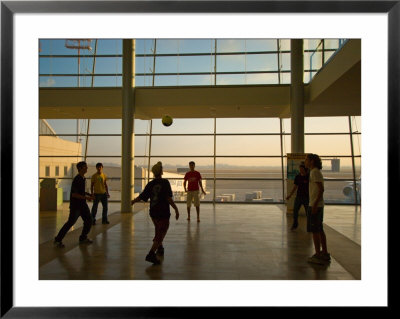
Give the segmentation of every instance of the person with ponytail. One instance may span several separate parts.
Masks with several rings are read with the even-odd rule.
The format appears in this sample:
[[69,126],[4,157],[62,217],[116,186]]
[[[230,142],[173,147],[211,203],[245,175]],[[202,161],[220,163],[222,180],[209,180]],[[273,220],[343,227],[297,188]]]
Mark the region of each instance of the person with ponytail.
[[324,264],[329,262],[331,258],[327,250],[327,242],[325,233],[323,229],[323,223],[324,201],[323,197],[324,189],[324,183],[323,176],[321,172],[322,166],[322,162],[320,158],[317,154],[307,154],[305,161],[305,166],[310,170],[309,181],[309,204],[307,212],[307,232],[311,232],[313,236],[313,241],[315,250],[315,254],[308,259],[309,263]]

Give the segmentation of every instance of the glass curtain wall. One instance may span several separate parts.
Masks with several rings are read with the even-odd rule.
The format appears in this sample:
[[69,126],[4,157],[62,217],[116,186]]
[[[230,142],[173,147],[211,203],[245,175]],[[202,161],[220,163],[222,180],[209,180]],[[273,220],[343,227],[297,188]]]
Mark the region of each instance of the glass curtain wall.
[[[326,203],[355,203],[360,204],[361,198],[361,117],[357,116],[350,117],[305,117],[305,153],[317,153],[322,158],[322,171],[324,178],[324,187],[325,185],[324,199]],[[291,148],[290,126],[290,119],[283,120],[284,134],[284,153]]]
[[[265,84],[290,84],[290,39],[137,39],[135,60],[136,80],[136,87],[159,86],[240,85]],[[39,44],[39,87],[122,87],[122,39],[40,39]],[[342,39],[304,39],[304,83],[310,82],[313,77],[346,42]]]
[[[290,119],[268,118],[252,118],[234,119],[210,118],[206,119],[175,119],[172,126],[164,127],[159,119],[150,121],[135,120],[135,191],[140,192],[151,177],[151,166],[162,160],[164,167],[164,177],[170,180],[176,201],[184,201],[186,196],[183,190],[183,176],[188,170],[188,161],[194,161],[204,180],[203,184],[207,194],[202,200],[209,202],[282,203],[286,195],[286,154],[290,152]],[[41,140],[40,163],[40,179],[52,177],[58,179],[64,191],[64,199],[68,200],[70,183],[76,172],[75,163],[85,159],[83,153],[88,139],[86,159],[89,167],[87,178],[95,173],[95,166],[97,162],[103,163],[105,172],[108,177],[111,194],[110,200],[120,201],[121,163],[121,120],[91,120],[91,131],[90,135],[71,133],[75,130],[76,120],[47,120],[53,131],[43,130],[40,139],[51,138],[59,141],[49,141],[53,146],[61,140],[71,144],[70,148],[51,148],[51,152],[46,150],[47,140]],[[325,178],[325,189],[324,198],[326,203],[343,204],[351,204],[360,203],[361,193],[361,128],[360,117],[305,118],[305,151],[319,154],[323,162],[323,174]]]
[[[290,151],[290,120],[277,118],[233,119],[175,119],[172,127],[164,128],[159,120],[145,121],[135,120],[135,191],[140,191],[151,176],[148,169],[160,159],[165,165],[165,177],[170,180],[177,201],[184,200],[182,175],[188,168],[188,161],[193,160],[204,179],[206,191],[205,201],[220,202],[283,202],[286,190],[286,153]],[[284,39],[138,39],[136,43],[136,86],[141,87],[149,86],[290,84],[290,40]],[[52,177],[58,179],[64,190],[64,199],[69,200],[69,184],[76,173],[75,164],[80,160],[85,160],[89,163],[88,178],[95,172],[95,163],[102,162],[109,179],[112,200],[120,201],[121,157],[121,120],[70,120],[54,119],[40,122],[40,179]],[[69,40],[51,39],[39,41],[39,87],[120,87],[122,76],[122,41],[118,39],[97,40],[89,39]],[[318,153],[323,159],[323,173],[327,180],[325,198],[328,203],[354,203],[360,201],[361,157],[361,136],[360,117],[306,118],[305,129],[306,152]],[[346,41],[342,39],[313,39],[304,41],[304,83],[309,82],[313,77]],[[325,150],[324,145],[335,146]]]

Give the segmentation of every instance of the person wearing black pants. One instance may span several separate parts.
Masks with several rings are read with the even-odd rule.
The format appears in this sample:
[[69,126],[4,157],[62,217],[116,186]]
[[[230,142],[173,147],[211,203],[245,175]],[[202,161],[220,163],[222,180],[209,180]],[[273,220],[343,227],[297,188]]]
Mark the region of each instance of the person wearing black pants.
[[60,230],[54,241],[54,246],[61,248],[66,246],[61,242],[65,236],[70,229],[76,222],[79,216],[83,219],[84,223],[83,227],[82,232],[79,238],[79,244],[91,244],[92,240],[87,237],[92,225],[92,219],[89,208],[85,200],[94,200],[91,194],[85,192],[85,179],[84,175],[86,174],[88,168],[86,162],[81,161],[77,165],[78,173],[75,177],[73,181],[71,186],[70,205],[70,212],[69,217],[67,221]]
[[298,213],[302,205],[304,206],[306,213],[309,205],[309,177],[305,166],[306,165],[302,164],[299,166],[300,172],[295,178],[293,188],[291,192],[286,198],[287,201],[293,194],[297,190],[293,211],[293,224],[290,230],[295,230],[298,226]]

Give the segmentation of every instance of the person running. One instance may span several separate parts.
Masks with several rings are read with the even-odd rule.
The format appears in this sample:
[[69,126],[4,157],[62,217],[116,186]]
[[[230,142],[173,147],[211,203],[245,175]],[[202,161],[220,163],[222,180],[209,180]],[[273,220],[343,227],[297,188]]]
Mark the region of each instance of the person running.
[[103,163],[97,163],[96,168],[97,172],[92,175],[91,182],[91,193],[94,198],[94,200],[91,212],[93,225],[97,224],[96,223],[96,217],[98,205],[101,200],[103,209],[102,212],[102,224],[109,224],[107,215],[108,211],[108,199],[110,196],[108,191],[107,180],[107,176],[103,172]]
[[320,157],[316,154],[307,154],[305,161],[305,166],[310,169],[309,180],[309,206],[307,212],[307,232],[312,232],[315,251],[315,254],[307,259],[311,263],[324,264],[330,261],[330,255],[327,250],[327,243],[326,236],[323,229],[323,220],[324,202],[323,198],[324,186],[323,176],[321,172],[322,164]]
[[71,186],[70,203],[70,212],[69,217],[67,221],[60,230],[54,241],[54,245],[60,248],[64,248],[65,246],[62,241],[66,234],[70,229],[76,222],[79,216],[83,219],[83,223],[84,221],[82,232],[79,238],[79,244],[91,244],[93,241],[87,237],[87,235],[91,229],[92,221],[89,208],[85,200],[94,200],[91,194],[85,192],[85,182],[86,180],[84,176],[86,173],[88,168],[86,162],[82,161],[77,164],[78,173],[74,179]]
[[188,216],[187,220],[190,221],[190,213],[192,200],[196,208],[197,216],[197,222],[200,222],[200,207],[199,190],[199,186],[201,189],[203,194],[206,195],[206,193],[203,188],[202,183],[202,178],[199,172],[195,170],[195,162],[190,160],[189,165],[190,171],[187,172],[184,177],[184,189],[187,194],[187,210]]
[[153,244],[149,252],[145,258],[145,260],[154,264],[160,264],[160,261],[157,256],[164,256],[163,238],[164,239],[169,227],[170,211],[170,205],[174,208],[177,221],[179,217],[179,211],[172,198],[173,197],[171,186],[168,180],[161,177],[163,174],[162,162],[157,162],[152,168],[154,179],[148,183],[142,193],[131,202],[131,206],[140,201],[147,201],[150,197],[150,216],[155,227],[155,235],[153,239]]
[[286,198],[287,201],[296,191],[296,195],[294,203],[293,214],[293,224],[291,230],[297,229],[298,225],[298,214],[302,204],[306,212],[307,212],[309,201],[309,177],[305,165],[301,164],[299,167],[300,172],[295,178],[293,188],[290,194]]

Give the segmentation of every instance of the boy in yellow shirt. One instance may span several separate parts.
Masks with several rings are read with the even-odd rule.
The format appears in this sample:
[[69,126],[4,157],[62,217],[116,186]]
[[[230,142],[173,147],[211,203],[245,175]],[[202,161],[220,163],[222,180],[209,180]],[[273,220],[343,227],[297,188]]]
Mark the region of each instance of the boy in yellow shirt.
[[108,191],[108,187],[106,182],[107,176],[103,172],[103,167],[102,163],[97,163],[96,168],[97,172],[92,175],[91,182],[91,193],[93,197],[94,195],[94,200],[91,212],[93,225],[97,224],[96,223],[96,217],[98,205],[99,201],[101,201],[103,207],[102,216],[102,224],[110,224],[107,217],[108,209],[108,199],[110,196]]

